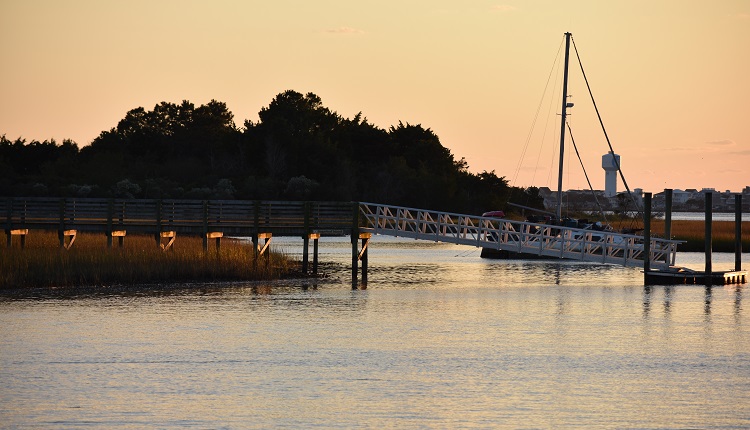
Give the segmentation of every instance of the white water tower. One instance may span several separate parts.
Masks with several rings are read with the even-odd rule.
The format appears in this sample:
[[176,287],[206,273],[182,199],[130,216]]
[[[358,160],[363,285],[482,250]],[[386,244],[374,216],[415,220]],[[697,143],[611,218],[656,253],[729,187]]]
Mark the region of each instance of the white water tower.
[[617,183],[618,167],[621,166],[620,161],[620,156],[610,151],[610,152],[602,156],[602,167],[605,171],[605,196],[610,197],[616,196],[617,192]]

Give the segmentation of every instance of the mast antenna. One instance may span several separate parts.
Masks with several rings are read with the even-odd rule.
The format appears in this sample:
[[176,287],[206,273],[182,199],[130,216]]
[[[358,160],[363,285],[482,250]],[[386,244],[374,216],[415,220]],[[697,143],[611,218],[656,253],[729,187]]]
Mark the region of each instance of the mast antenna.
[[568,96],[567,92],[568,80],[569,50],[572,33],[566,31],[565,35],[566,41],[564,68],[563,91],[562,100],[561,121],[560,140],[560,153],[559,164],[558,189],[556,215],[558,220],[562,219],[562,192],[564,153],[564,146],[566,119],[568,104],[567,100]]

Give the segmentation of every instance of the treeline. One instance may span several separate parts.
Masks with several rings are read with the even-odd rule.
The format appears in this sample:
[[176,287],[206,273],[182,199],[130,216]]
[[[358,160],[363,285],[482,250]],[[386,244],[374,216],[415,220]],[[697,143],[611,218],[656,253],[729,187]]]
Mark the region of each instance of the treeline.
[[214,100],[198,107],[187,101],[178,104],[162,102],[149,111],[141,107],[129,111],[116,127],[103,132],[88,145],[81,148],[74,142],[9,140],[3,135],[0,139],[0,195],[13,196],[302,200],[364,201],[468,213],[480,213],[487,210],[506,209],[508,200],[530,206],[543,207],[536,188],[522,189],[509,186],[508,181],[492,172],[470,173],[465,159],[457,160],[429,128],[402,122],[386,130],[372,125],[360,113],[353,118],[345,118],[325,107],[317,95],[287,91],[276,96],[267,107],[260,109],[258,122],[246,121],[238,128],[225,103]]

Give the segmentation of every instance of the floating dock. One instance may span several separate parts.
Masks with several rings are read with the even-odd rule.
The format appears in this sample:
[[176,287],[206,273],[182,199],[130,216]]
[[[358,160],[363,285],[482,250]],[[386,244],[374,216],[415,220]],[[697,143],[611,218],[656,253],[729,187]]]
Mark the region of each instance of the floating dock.
[[710,272],[696,271],[686,268],[672,267],[665,270],[652,270],[644,272],[645,282],[646,285],[663,285],[686,284],[709,285],[718,285],[745,284],[749,273],[745,270],[733,271],[722,271]]

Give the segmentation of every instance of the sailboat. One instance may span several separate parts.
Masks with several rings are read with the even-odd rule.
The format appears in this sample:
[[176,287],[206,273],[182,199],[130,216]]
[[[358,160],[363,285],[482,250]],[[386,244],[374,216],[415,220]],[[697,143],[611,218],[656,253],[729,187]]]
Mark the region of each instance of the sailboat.
[[[562,215],[563,188],[563,167],[564,163],[566,127],[571,131],[567,121],[568,109],[574,107],[573,103],[568,101],[568,89],[570,54],[572,33],[565,32],[565,41],[564,72],[563,78],[560,129],[557,194],[555,212],[553,213],[525,207],[518,205],[512,205],[538,212],[544,215],[529,217],[528,221],[541,224],[551,224],[563,226],[599,230],[611,230],[610,226],[597,223],[590,224],[585,220],[564,219]],[[581,64],[581,69],[600,123],[610,149],[608,160],[612,162],[619,173],[628,192],[632,196],[623,175],[619,161],[619,156],[616,156],[604,127],[585,74]],[[489,248],[483,248],[481,254],[482,258],[515,258],[526,259],[551,258],[533,254],[519,253]],[[504,213],[500,211],[484,212],[483,217],[498,218],[504,217]],[[580,56],[578,59],[580,65]]]

